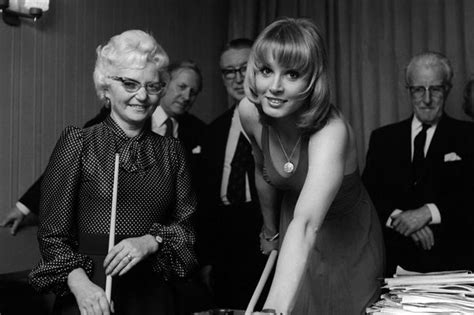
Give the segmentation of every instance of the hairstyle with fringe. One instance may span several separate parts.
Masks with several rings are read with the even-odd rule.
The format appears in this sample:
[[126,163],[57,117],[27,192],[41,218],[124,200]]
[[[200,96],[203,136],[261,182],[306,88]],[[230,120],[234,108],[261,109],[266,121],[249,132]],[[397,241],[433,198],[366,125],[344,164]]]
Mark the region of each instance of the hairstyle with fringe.
[[410,61],[406,68],[405,73],[405,78],[407,86],[411,84],[412,75],[416,67],[432,68],[441,67],[444,73],[444,81],[443,83],[451,87],[451,83],[453,75],[453,70],[449,60],[445,55],[439,52],[427,51],[414,56]]
[[197,63],[192,60],[182,60],[184,61],[174,62],[169,65],[167,69],[167,73],[168,77],[167,80],[171,80],[176,73],[181,70],[185,69],[194,71],[198,77],[199,82],[198,83],[198,93],[202,91],[203,85],[203,78],[202,73]]
[[314,23],[307,19],[301,18],[297,19],[285,18],[274,22],[264,29],[255,42],[251,51],[248,64],[245,82],[246,95],[258,107],[262,123],[271,124],[271,118],[265,115],[259,102],[256,87],[256,75],[263,65],[268,64],[269,55],[282,67],[288,69],[294,69],[308,79],[308,84],[305,90],[299,95],[304,102],[304,109],[299,118],[298,127],[303,135],[310,135],[322,129],[333,115],[340,112],[329,102],[330,95],[327,71],[327,54],[321,33]]
[[162,73],[168,65],[169,61],[168,55],[164,50],[150,34],[140,30],[129,30],[114,36],[104,45],[99,45],[96,50],[97,56],[93,77],[97,95],[102,102],[107,105],[107,100],[105,96],[105,91],[109,88],[107,77],[113,75],[120,69],[144,69],[148,63],[153,63],[156,67],[161,79]]
[[474,119],[474,115],[473,106],[474,104],[471,104],[470,97],[471,94],[473,89],[474,83],[474,79],[470,79],[466,84],[464,88],[463,99],[463,103],[462,107],[465,114]]

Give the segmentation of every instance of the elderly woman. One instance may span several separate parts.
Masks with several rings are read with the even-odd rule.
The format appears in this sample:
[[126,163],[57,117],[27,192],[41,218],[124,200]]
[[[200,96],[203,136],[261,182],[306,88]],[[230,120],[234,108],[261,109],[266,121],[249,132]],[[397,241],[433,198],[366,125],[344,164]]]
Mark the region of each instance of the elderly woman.
[[[160,73],[168,63],[168,56],[153,37],[143,31],[131,30],[111,38],[107,44],[97,48],[97,59],[94,74],[94,81],[99,98],[110,106],[111,112],[104,122],[85,129],[66,127],[54,150],[44,175],[40,208],[40,224],[38,234],[42,260],[29,276],[32,284],[37,290],[54,292],[57,296],[54,310],[58,314],[109,314],[112,308],[105,297],[104,286],[106,275],[113,276],[112,302],[116,314],[173,314],[173,296],[166,280],[176,277],[184,277],[195,267],[196,261],[193,250],[194,234],[191,223],[196,201],[192,188],[184,150],[179,141],[171,137],[162,137],[150,131],[150,118],[159,100],[164,87]],[[107,247],[113,187],[114,157],[117,152],[120,156],[116,227],[116,244],[107,254]]]
[[[261,238],[262,249],[265,253],[274,247],[281,246],[273,282],[264,308],[275,310],[277,314],[364,314],[366,306],[378,297],[380,284],[379,279],[383,273],[384,252],[381,229],[374,207],[359,177],[355,138],[352,130],[340,111],[329,102],[329,86],[327,76],[327,57],[320,33],[314,24],[304,19],[285,19],[274,22],[261,33],[253,46],[248,64],[245,84],[247,99],[243,99],[238,108],[243,126],[252,141],[256,168],[256,181],[264,222]],[[280,245],[275,239],[280,234]]]

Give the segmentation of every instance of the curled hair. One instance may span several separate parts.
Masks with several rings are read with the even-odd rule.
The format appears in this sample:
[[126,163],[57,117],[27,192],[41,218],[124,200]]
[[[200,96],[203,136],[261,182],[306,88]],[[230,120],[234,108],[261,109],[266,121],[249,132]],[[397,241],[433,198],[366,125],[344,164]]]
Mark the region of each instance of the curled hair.
[[472,92],[474,83],[474,79],[470,79],[466,84],[464,89],[463,98],[463,103],[462,107],[465,114],[474,119],[474,116],[473,105],[470,100],[470,96]]
[[256,75],[262,67],[268,64],[268,59],[270,55],[276,63],[282,68],[295,70],[307,80],[308,84],[304,91],[298,96],[304,101],[304,108],[298,120],[298,127],[302,133],[307,135],[317,132],[326,125],[332,114],[338,112],[329,102],[330,95],[327,68],[328,61],[325,47],[322,36],[319,30],[310,20],[301,18],[297,19],[285,18],[274,22],[264,29],[255,42],[250,54],[245,82],[246,95],[258,107],[263,123],[271,123],[271,119],[263,113],[256,89]]
[[417,55],[412,58],[406,68],[405,72],[405,76],[406,84],[410,86],[413,72],[416,67],[433,68],[439,67],[443,70],[444,76],[443,84],[447,84],[450,88],[453,75],[453,70],[449,60],[444,54],[438,52],[428,51]]
[[115,74],[120,69],[144,69],[149,62],[155,65],[161,77],[161,73],[170,61],[167,54],[164,50],[150,34],[140,30],[129,30],[117,35],[113,36],[106,45],[99,45],[96,50],[97,56],[93,77],[97,95],[104,104],[108,104],[104,93],[108,88],[107,77]]
[[203,78],[202,73],[197,63],[191,60],[183,60],[185,61],[175,62],[171,63],[167,68],[168,80],[171,80],[175,74],[179,71],[184,69],[191,70],[195,72],[197,76],[199,81],[198,84],[198,93],[202,91],[203,85]]

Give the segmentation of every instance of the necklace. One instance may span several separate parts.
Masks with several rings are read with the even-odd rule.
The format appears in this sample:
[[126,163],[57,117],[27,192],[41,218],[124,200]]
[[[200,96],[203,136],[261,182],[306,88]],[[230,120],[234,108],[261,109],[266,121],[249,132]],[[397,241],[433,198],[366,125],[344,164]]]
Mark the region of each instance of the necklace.
[[286,173],[291,174],[294,170],[294,165],[291,161],[291,159],[293,156],[297,147],[300,142],[301,138],[301,134],[299,137],[289,156],[288,155],[285,150],[282,143],[281,139],[277,130],[275,130],[277,137],[278,140],[283,153],[284,153],[285,157],[287,161],[283,166],[283,171]]

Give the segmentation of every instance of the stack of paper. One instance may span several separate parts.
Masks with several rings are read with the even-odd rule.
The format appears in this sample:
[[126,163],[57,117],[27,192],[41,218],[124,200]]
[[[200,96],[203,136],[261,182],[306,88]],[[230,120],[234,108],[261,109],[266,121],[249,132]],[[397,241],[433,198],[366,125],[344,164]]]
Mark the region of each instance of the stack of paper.
[[397,271],[393,278],[386,278],[383,289],[388,292],[381,295],[380,300],[366,310],[367,314],[375,315],[396,314],[434,314],[438,315],[443,314],[474,314],[474,275],[469,271],[458,271],[423,273],[416,273],[397,268]]

